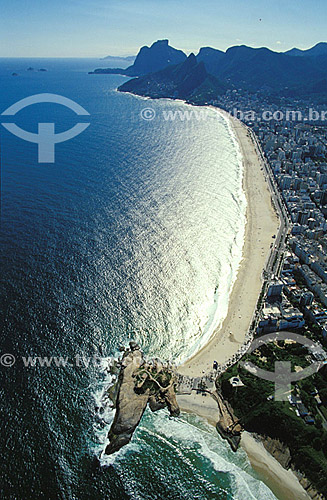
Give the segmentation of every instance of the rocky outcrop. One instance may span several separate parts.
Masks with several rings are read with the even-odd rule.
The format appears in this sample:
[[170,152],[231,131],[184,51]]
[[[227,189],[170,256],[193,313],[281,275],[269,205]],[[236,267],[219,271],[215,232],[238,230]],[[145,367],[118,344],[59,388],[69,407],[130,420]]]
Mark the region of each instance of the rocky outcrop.
[[158,71],[165,68],[170,65],[174,65],[183,62],[186,58],[185,53],[170,46],[168,40],[159,40],[153,43],[150,47],[146,46],[142,47],[137,55],[133,64],[127,68],[99,68],[89,74],[119,74],[129,76],[139,76]]
[[120,370],[116,387],[110,389],[109,395],[114,401],[116,411],[114,419],[108,435],[109,441],[105,451],[106,454],[111,454],[117,451],[131,440],[133,434],[142,417],[148,403],[151,410],[156,411],[167,406],[172,416],[179,416],[179,409],[175,394],[175,388],[176,378],[173,369],[168,365],[164,365],[158,360],[146,361],[141,350],[135,342],[131,342],[129,349],[125,350],[120,363]]
[[176,369],[169,363],[164,364],[158,359],[146,360],[139,346],[134,342],[130,342],[129,349],[122,348],[122,360],[110,367],[111,374],[118,375],[117,383],[108,389],[108,395],[116,409],[115,417],[108,434],[109,442],[105,450],[105,454],[111,454],[116,452],[130,441],[140,421],[147,406],[154,412],[167,407],[171,416],[179,416],[180,410],[176,397],[177,389],[180,394],[203,393],[211,395],[217,404],[216,414],[218,422],[216,427],[220,435],[229,442],[232,449],[236,451],[240,443],[242,428],[231,407],[223,398],[213,379],[209,380],[208,376],[194,378],[190,379],[177,373]]
[[272,455],[286,470],[291,469],[297,477],[299,481],[302,486],[313,500],[323,500],[326,498],[317,491],[311,482],[307,479],[303,473],[296,469],[292,463],[292,458],[290,450],[287,445],[286,445],[277,439],[274,439],[268,436],[264,436],[259,434],[253,433],[253,435],[257,440],[261,442],[270,455]]
[[289,448],[285,444],[281,443],[278,439],[274,439],[268,436],[264,437],[265,438],[260,438],[266,450],[286,469],[290,468],[291,460],[291,454]]
[[140,350],[135,348],[125,352],[121,364],[121,368],[118,380],[118,389],[115,403],[116,407],[116,411],[114,420],[108,435],[110,443],[106,448],[106,454],[111,454],[118,450],[129,442],[145,410],[148,400],[148,394],[136,394],[134,390],[134,383],[133,374],[139,368],[143,362],[143,356]]
[[191,53],[186,60],[176,65],[170,65],[162,70],[132,79],[126,82],[117,89],[122,92],[130,92],[139,95],[154,98],[173,98],[186,99],[191,101],[199,95],[207,98],[225,93],[227,87],[212,76],[207,73],[203,62],[198,62],[194,54]]
[[299,481],[302,486],[313,500],[325,500],[325,497],[317,491],[310,481],[305,477],[303,476],[301,477],[297,471],[293,471],[298,477]]
[[219,390],[212,393],[212,397],[217,401],[219,412],[219,420],[216,426],[218,432],[222,437],[228,441],[233,451],[237,450],[239,446],[241,438],[242,427],[239,420],[235,416],[233,411],[228,402],[224,400]]

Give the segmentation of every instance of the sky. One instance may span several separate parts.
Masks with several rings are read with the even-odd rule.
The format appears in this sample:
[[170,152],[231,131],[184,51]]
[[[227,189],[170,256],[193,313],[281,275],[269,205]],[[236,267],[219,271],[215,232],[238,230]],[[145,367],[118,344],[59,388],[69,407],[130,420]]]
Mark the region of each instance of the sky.
[[0,57],[102,57],[108,55],[120,56],[135,55],[141,46],[151,44],[158,39],[169,38],[170,45],[188,52],[197,52],[201,46],[211,46],[218,49],[224,50],[231,46],[244,44],[254,47],[266,46],[275,51],[284,51],[294,47],[308,48],[321,41],[326,41],[327,0],[1,0],[0,21]]

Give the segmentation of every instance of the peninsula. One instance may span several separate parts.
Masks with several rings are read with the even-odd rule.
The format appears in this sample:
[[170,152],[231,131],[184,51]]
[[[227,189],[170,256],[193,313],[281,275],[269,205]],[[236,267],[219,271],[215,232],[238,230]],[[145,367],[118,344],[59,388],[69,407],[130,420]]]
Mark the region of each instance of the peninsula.
[[109,394],[115,406],[116,410],[115,416],[108,436],[109,442],[105,450],[106,455],[114,453],[129,442],[148,404],[151,410],[154,411],[168,407],[171,416],[178,416],[180,411],[175,396],[176,376],[174,371],[171,366],[162,364],[158,359],[149,361],[145,360],[142,352],[137,344],[132,341],[128,349],[122,348],[123,356],[119,363],[119,374],[118,381],[110,391]]
[[154,412],[167,407],[171,416],[176,417],[181,414],[176,395],[181,395],[181,402],[195,391],[199,394],[207,394],[212,397],[214,416],[213,421],[220,435],[229,442],[233,451],[237,451],[241,438],[242,428],[239,421],[235,416],[231,407],[223,398],[212,374],[201,377],[186,377],[180,374],[177,368],[168,363],[162,363],[158,358],[147,360],[137,343],[130,341],[129,348],[121,347],[122,357],[111,366],[112,373],[119,373],[118,379],[109,389],[108,394],[116,409],[115,416],[108,435],[109,442],[104,452],[109,455],[116,452],[130,441],[135,430],[138,425],[147,406]]
[[[318,468],[325,469],[323,454],[316,442],[317,455],[310,447],[310,435],[316,436],[318,431],[303,430],[303,423],[293,416],[293,408],[275,406],[276,421],[281,418],[290,425],[296,425],[299,435],[303,435],[305,448],[299,450],[299,439],[288,439],[289,433],[283,434],[266,426],[266,418],[261,417],[261,422],[265,427],[255,420],[256,407],[252,400],[256,393],[249,383],[245,391],[250,402],[248,419],[237,393],[229,390],[230,380],[235,378],[241,386],[245,385],[238,378],[240,368],[237,362],[246,353],[254,335],[263,327],[263,305],[271,290],[281,290],[278,279],[281,275],[286,245],[292,229],[292,219],[280,190],[282,183],[277,184],[254,131],[258,132],[258,126],[249,127],[221,108],[231,109],[225,103],[237,103],[238,96],[245,92],[249,101],[249,94],[242,90],[243,85],[254,88],[250,69],[278,65],[286,68],[279,82],[272,80],[273,89],[268,92],[261,90],[264,81],[260,82],[261,87],[255,99],[266,98],[305,92],[309,95],[324,92],[325,85],[317,59],[326,57],[324,43],[319,49],[319,55],[277,54],[265,49],[253,49],[246,47],[235,47],[224,53],[208,47],[201,49],[198,55],[191,54],[176,64],[172,64],[144,75],[140,70],[136,77],[121,85],[117,90],[145,97],[181,99],[191,104],[213,106],[228,122],[232,129],[242,154],[244,170],[243,183],[247,201],[245,237],[242,259],[230,297],[227,316],[217,328],[208,343],[193,356],[171,372],[171,394],[180,410],[194,413],[214,424],[222,437],[228,440],[234,451],[240,444],[247,452],[253,466],[280,499],[295,499],[322,498],[316,490],[325,491],[325,480],[319,475]],[[156,384],[156,391],[144,393],[138,416],[130,428],[133,432],[147,404],[154,412],[157,406],[150,403],[150,398],[161,401],[160,408],[170,405],[161,392],[163,388]],[[122,384],[116,404],[116,417],[109,435],[110,443],[106,449],[107,453],[115,451],[116,427],[121,412]],[[295,84],[296,75],[301,73],[305,67],[313,69],[312,74],[316,83],[301,81],[301,91]],[[242,74],[244,81],[238,82],[233,67],[233,58],[240,63],[239,58],[248,66]],[[276,330],[293,321],[293,316],[300,319],[293,325],[304,325],[295,308],[289,320],[284,317],[274,325]],[[141,381],[135,373],[130,387],[134,393],[138,393],[138,384],[148,391],[147,382]],[[270,411],[266,406],[266,401],[270,394],[270,387],[262,387],[261,394],[263,411]],[[147,362],[144,358],[138,368],[144,377],[152,376],[149,370],[142,371]],[[258,432],[265,447],[243,429]],[[306,461],[310,455],[311,461],[303,465],[296,455],[299,451]],[[228,68],[233,78],[226,77],[221,68]],[[297,470],[298,478],[289,470],[283,469],[291,466]],[[266,453],[267,448],[279,462]],[[279,299],[289,304],[284,296]],[[127,434],[127,443],[133,433]],[[282,476],[283,480],[282,488],[279,480]],[[241,88],[235,91],[235,84]]]

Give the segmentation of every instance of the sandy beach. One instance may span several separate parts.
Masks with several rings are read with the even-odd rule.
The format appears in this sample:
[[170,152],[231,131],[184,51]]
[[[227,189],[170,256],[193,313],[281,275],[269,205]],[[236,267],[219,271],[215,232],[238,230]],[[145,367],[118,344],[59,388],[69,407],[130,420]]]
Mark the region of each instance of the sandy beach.
[[[295,475],[291,470],[285,470],[282,466],[264,447],[262,443],[258,441],[249,433],[244,431],[242,434],[241,445],[248,457],[250,464],[257,474],[259,479],[265,483],[279,500],[310,500],[310,496],[306,492]],[[195,414],[205,419],[212,425],[216,425],[218,417],[218,411],[217,404],[210,395],[197,394],[194,390],[191,395],[177,395],[177,401],[182,411]]]
[[260,161],[246,127],[237,120],[231,118],[227,112],[219,111],[229,119],[242,152],[244,167],[243,185],[247,201],[245,235],[242,260],[239,267],[237,277],[230,295],[227,315],[220,328],[216,329],[208,343],[192,357],[179,367],[179,371],[185,375],[198,376],[212,370],[214,360],[224,364],[242,345],[250,325],[262,285],[262,273],[270,251],[270,245],[274,241],[273,236],[277,233],[279,226],[279,220],[273,208],[267,182],[263,173]]
[[253,436],[247,432],[243,432],[241,441],[241,445],[247,454],[250,462],[253,468],[257,473],[261,480],[265,482],[279,500],[309,500],[310,496],[305,491],[292,471],[284,469],[275,458],[271,456],[261,443],[255,440]]
[[[188,376],[199,376],[212,370],[214,360],[224,363],[236,353],[242,345],[251,323],[262,285],[262,273],[270,252],[270,246],[279,227],[279,220],[272,205],[271,196],[260,161],[246,127],[237,120],[230,117],[228,113],[220,111],[229,119],[242,152],[244,168],[243,185],[247,200],[245,237],[244,242],[242,259],[230,297],[227,315],[220,328],[217,328],[208,343],[199,351],[182,365],[178,367],[178,371]],[[241,445],[245,451],[254,470],[280,500],[304,500],[310,498],[292,471],[284,469],[280,463],[266,451],[262,443],[255,440],[251,434],[243,431]],[[206,419],[210,424],[216,425],[218,418],[218,412],[217,403],[208,395],[196,394],[194,390],[191,395],[178,395],[177,399],[182,411],[191,412]]]

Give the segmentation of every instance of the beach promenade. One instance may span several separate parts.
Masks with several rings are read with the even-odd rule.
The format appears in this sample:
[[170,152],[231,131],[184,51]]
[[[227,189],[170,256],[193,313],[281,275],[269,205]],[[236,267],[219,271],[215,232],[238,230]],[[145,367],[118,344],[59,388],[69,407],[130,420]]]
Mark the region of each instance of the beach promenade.
[[[231,360],[244,344],[247,338],[263,283],[262,273],[268,262],[271,244],[275,243],[275,238],[280,226],[280,221],[273,206],[272,197],[260,157],[247,127],[224,111],[219,110],[230,122],[242,153],[244,168],[243,185],[247,201],[245,234],[242,259],[230,297],[227,315],[221,326],[216,329],[208,343],[192,357],[177,368],[180,373],[192,377],[199,377],[212,371],[214,360],[222,365]],[[310,498],[292,471],[284,469],[264,448],[262,444],[254,439],[248,432],[242,434],[241,445],[247,454],[252,466],[261,478],[271,489],[280,500],[304,500]],[[193,390],[191,395],[177,396],[177,400],[182,410],[196,414],[215,426],[218,418],[218,410],[216,402],[208,395],[198,394]]]
[[240,349],[245,340],[251,324],[262,285],[262,273],[270,253],[270,247],[279,228],[279,220],[273,207],[271,199],[271,195],[261,162],[248,130],[241,122],[233,118],[226,112],[219,110],[230,122],[240,147],[244,164],[244,171],[243,184],[247,202],[245,235],[242,258],[234,285],[229,300],[228,313],[221,326],[216,329],[208,343],[192,357],[179,367],[179,371],[183,374],[191,376],[197,376],[211,371],[215,360],[220,364],[224,364],[228,360]]

